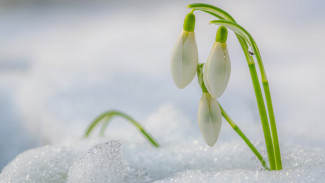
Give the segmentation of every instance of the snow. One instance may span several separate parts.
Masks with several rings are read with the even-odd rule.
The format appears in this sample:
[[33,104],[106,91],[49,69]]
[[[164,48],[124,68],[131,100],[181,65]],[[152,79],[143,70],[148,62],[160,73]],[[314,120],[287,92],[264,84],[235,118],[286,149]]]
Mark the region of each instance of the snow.
[[44,146],[21,153],[21,154],[4,168],[0,176],[0,183],[6,183],[13,182],[11,183],[30,182],[48,182],[52,183],[57,182],[64,182],[67,176],[68,171],[70,166],[76,161],[79,155],[76,150],[69,146],[68,147],[62,146]]
[[68,183],[78,183],[76,182],[84,183],[95,182],[102,183],[109,182],[107,183],[114,182],[123,182],[124,178],[127,173],[127,164],[125,160],[122,156],[120,149],[120,143],[116,141],[110,141],[103,144],[97,145],[93,147],[84,155],[70,168],[68,176]]
[[[257,159],[247,146],[229,126],[224,120],[223,122],[220,137],[214,147],[207,146],[200,134],[197,124],[192,122],[180,111],[171,104],[167,104],[162,106],[143,123],[148,130],[161,145],[158,149],[149,144],[143,136],[129,124],[117,121],[123,125],[112,130],[109,126],[105,137],[101,138],[96,137],[97,130],[96,128],[90,139],[84,139],[74,140],[66,144],[40,147],[23,153],[6,166],[0,175],[0,183],[11,182],[45,182],[92,183],[110,182],[119,183],[180,182],[184,183],[207,182],[299,182],[325,182],[325,152],[323,148],[310,147],[288,142],[280,144],[282,154],[283,170],[279,171],[265,171]],[[260,140],[252,140],[259,151],[266,157],[265,144]],[[246,134],[250,137],[258,135],[256,131],[251,134]]]
[[[201,169],[195,170],[184,170],[175,174],[174,176],[155,182],[158,183],[167,183],[182,182],[191,183],[200,182],[204,183],[221,182],[274,182],[282,183],[293,182],[325,182],[325,155],[324,151],[300,147],[292,144],[283,145],[284,149],[283,158],[284,169],[280,171],[270,171],[253,168],[242,167],[236,167],[235,162],[230,160],[230,166],[228,162],[228,167],[215,167],[214,170],[207,170],[205,171]],[[246,156],[244,161],[247,163],[251,163],[249,157]],[[240,156],[239,152],[234,155]]]
[[[64,144],[49,145],[29,150],[20,154],[5,167],[0,175],[0,183],[35,182],[98,183],[104,182],[124,183],[174,182],[188,183],[203,182],[281,182],[325,182],[325,150],[321,147],[315,147],[280,141],[283,165],[283,171],[265,171],[251,151],[225,121],[223,121],[220,136],[215,146],[211,148],[206,145],[199,131],[197,123],[193,123],[183,112],[171,104],[164,104],[142,123],[145,127],[162,146],[158,149],[149,144],[145,138],[131,125],[121,120],[113,120],[111,126],[107,128],[106,136],[102,138],[97,138],[98,128],[94,132],[89,139],[76,139]],[[264,157],[266,157],[265,146],[260,136],[261,131],[257,130],[262,128],[252,122],[245,122],[252,129],[244,131]]]
[[[8,165],[4,169],[0,176],[0,183],[33,182],[53,182],[82,183],[103,183],[108,182],[121,183],[125,182],[130,183],[144,183],[148,182],[167,183],[180,182],[185,183],[206,182],[206,183],[219,181],[222,182],[325,182],[325,154],[323,150],[319,149],[302,147],[295,144],[282,144],[282,152],[284,169],[280,171],[268,171],[263,169],[257,160],[244,143],[237,142],[220,144],[215,148],[211,148],[204,144],[197,141],[184,140],[163,146],[159,149],[155,149],[147,144],[140,143],[136,144],[125,144],[122,149],[119,141],[115,140],[106,140],[105,139],[84,140],[61,146],[46,146],[26,151],[20,155]],[[96,144],[90,148],[91,144]]]
[[[284,170],[273,172],[263,170],[259,162],[224,120],[219,138],[214,148],[209,148],[204,142],[197,126],[197,108],[201,92],[196,80],[183,90],[178,90],[172,82],[169,65],[170,53],[180,31],[184,16],[189,11],[184,8],[188,1],[142,1],[138,2],[125,1],[96,5],[65,6],[58,2],[57,6],[36,6],[7,8],[1,5],[0,64],[0,182],[43,182],[88,181],[95,176],[101,181],[142,182],[325,182],[324,131],[325,126],[323,113],[325,85],[318,78],[324,78],[324,65],[323,43],[324,39],[324,0],[301,0],[293,2],[285,1],[248,0],[244,2],[232,1],[214,2],[219,6],[230,12],[254,37],[259,46],[270,83],[282,154]],[[232,73],[229,84],[220,102],[239,126],[266,158],[266,152],[254,94],[245,60],[234,34],[230,33],[228,43],[232,66]],[[90,121],[100,113],[111,109],[117,109],[127,113],[139,121],[162,146],[158,149],[153,148],[134,127],[124,120],[114,119],[108,127],[105,139],[97,139],[97,130],[89,140],[80,139]],[[200,61],[206,60],[213,43],[216,27],[207,24],[212,18],[197,11],[196,35],[198,43]],[[113,159],[109,159],[112,149],[117,149]],[[114,169],[121,170],[113,175]]]

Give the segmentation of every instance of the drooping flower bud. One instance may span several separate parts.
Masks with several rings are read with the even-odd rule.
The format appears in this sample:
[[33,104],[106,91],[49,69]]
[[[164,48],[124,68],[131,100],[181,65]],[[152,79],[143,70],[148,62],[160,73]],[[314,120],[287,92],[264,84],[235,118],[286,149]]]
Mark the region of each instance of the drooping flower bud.
[[204,82],[206,87],[208,91],[214,98],[218,98],[222,95],[225,90],[229,80],[231,71],[231,65],[226,43],[227,37],[227,30],[225,27],[221,26],[218,30],[217,32],[216,41],[214,44],[206,63],[203,76]]
[[218,103],[216,99],[212,97],[209,93],[203,93],[199,104],[198,115],[198,121],[201,133],[203,136],[207,144],[212,147],[215,143],[217,140],[220,133],[220,130],[222,122],[222,116],[220,108]]
[[172,52],[171,59],[171,69],[172,77],[177,87],[181,89],[186,87],[193,79],[195,77],[198,61],[198,51],[194,32],[195,22],[195,17],[193,13],[190,13],[185,17],[183,29],[176,43]]

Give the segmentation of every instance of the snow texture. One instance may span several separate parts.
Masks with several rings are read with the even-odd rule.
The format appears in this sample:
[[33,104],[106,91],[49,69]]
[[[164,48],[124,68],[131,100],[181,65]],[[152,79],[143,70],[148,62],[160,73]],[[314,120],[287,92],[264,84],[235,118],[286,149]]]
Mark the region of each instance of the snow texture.
[[138,179],[134,179],[137,172],[129,168],[126,161],[122,155],[120,148],[121,144],[117,141],[113,140],[103,144],[97,145],[91,148],[87,153],[83,155],[81,159],[79,160],[70,168],[67,183],[106,183],[129,182],[142,182]]
[[[121,149],[121,145],[117,140],[112,140],[102,143],[103,139],[97,140],[89,142],[85,141],[75,143],[69,146],[46,146],[27,151],[21,154],[6,167],[0,175],[0,182],[5,183],[28,182],[56,182],[79,183],[97,183],[108,182],[121,183],[125,182],[130,183],[136,182],[143,183],[149,182],[166,183],[182,182],[186,183],[205,182],[300,182],[325,182],[325,153],[320,149],[302,147],[294,144],[282,144],[282,150],[284,169],[280,171],[267,171],[263,169],[257,160],[244,143],[236,142],[219,144],[214,148],[210,148],[202,142],[185,140],[169,144],[156,149],[146,144],[127,144]],[[100,144],[94,146],[87,151],[89,144],[95,144],[96,142]],[[260,144],[257,148],[262,148]]]
[[71,147],[65,147],[46,146],[30,150],[29,150],[20,154],[20,155],[4,168],[0,176],[0,183],[19,183],[23,182],[25,183],[46,182],[50,183],[59,182],[64,182],[67,176],[68,171],[70,166],[72,166],[73,162],[76,161],[79,155],[75,149]]
[[[149,144],[132,126],[121,123],[123,128],[108,129],[109,138],[95,138],[73,141],[67,144],[61,145],[46,146],[26,151],[21,154],[4,168],[0,176],[0,183],[41,182],[91,183],[112,182],[117,183],[182,182],[186,183],[205,182],[299,182],[325,182],[325,149],[291,143],[280,143],[283,165],[283,171],[265,171],[260,163],[247,146],[224,121],[222,127],[220,137],[214,147],[207,146],[199,132],[197,124],[192,122],[183,114],[171,105],[164,105],[152,115],[143,124],[159,143],[162,146],[158,149]],[[265,158],[267,157],[264,142],[259,139],[258,133],[251,131],[246,134],[250,137],[254,134],[252,142]]]
[[155,182],[158,183],[172,183],[179,182],[194,183],[198,182],[202,183],[223,182],[261,182],[265,183],[270,182],[284,183],[291,182],[325,182],[325,158],[324,153],[318,150],[311,151],[307,148],[304,148],[293,145],[285,145],[285,152],[283,155],[283,161],[285,166],[283,170],[279,171],[272,171],[253,169],[249,170],[244,168],[224,168],[212,170],[205,171],[199,170],[185,170],[175,174],[174,176]]

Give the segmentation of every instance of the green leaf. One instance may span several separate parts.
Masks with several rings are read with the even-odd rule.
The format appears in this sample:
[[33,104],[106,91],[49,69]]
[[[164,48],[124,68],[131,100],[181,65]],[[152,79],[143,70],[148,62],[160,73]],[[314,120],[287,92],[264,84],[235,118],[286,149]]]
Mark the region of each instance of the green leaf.
[[232,16],[225,11],[219,8],[208,4],[200,3],[196,3],[186,6],[189,8],[191,8],[195,10],[200,10],[210,14],[217,17],[217,18],[222,19],[228,20],[234,22],[236,22],[235,21]]
[[105,124],[104,122],[104,126],[101,131],[104,131],[106,128],[109,122],[113,117],[117,116],[121,117],[125,119],[136,127],[147,139],[151,144],[157,148],[160,146],[146,130],[141,126],[139,122],[138,122],[130,116],[120,111],[115,110],[111,110],[103,113],[99,116],[90,124],[85,133],[84,137],[88,138],[90,134],[98,124],[106,119],[107,120]]

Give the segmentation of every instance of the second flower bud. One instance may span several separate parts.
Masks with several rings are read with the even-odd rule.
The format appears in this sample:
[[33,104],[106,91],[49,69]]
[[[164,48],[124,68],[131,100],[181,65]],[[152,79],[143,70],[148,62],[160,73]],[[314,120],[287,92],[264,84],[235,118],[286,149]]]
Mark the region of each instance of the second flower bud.
[[205,65],[203,77],[205,85],[208,91],[214,98],[218,98],[222,95],[225,90],[229,80],[231,71],[231,67],[230,60],[226,43],[227,37],[227,28],[222,26],[220,26],[217,32],[216,41],[214,44],[209,56]]

